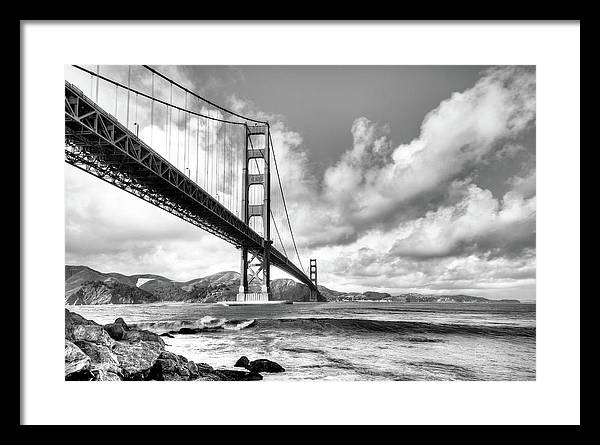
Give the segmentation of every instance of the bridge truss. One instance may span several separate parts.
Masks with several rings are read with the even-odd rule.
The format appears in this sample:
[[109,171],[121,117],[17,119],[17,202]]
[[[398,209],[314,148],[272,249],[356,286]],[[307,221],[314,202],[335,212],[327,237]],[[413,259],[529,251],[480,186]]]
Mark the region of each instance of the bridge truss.
[[[65,158],[66,162],[199,227],[232,244],[241,251],[241,284],[238,300],[269,300],[270,264],[274,265],[310,287],[313,301],[317,295],[316,283],[286,255],[279,229],[275,227],[283,252],[274,247],[270,234],[270,203],[270,131],[268,123],[235,122],[216,119],[242,131],[246,140],[243,160],[245,167],[240,177],[240,199],[236,200],[236,186],[230,186],[229,203],[234,203],[233,208],[227,207],[223,193],[210,193],[192,179],[189,166],[187,175],[138,136],[139,123],[134,133],[128,122],[125,126],[113,115],[106,111],[74,85],[65,80]],[[250,190],[261,185],[263,202],[259,204],[252,202]],[[235,160],[234,154],[226,158],[225,145],[231,141],[223,135],[223,170],[228,159]],[[262,135],[264,147],[254,148],[254,135]],[[200,172],[200,153],[195,154],[197,179]],[[198,119],[196,144],[200,144],[200,120]],[[252,284],[260,284],[260,290],[252,289]],[[259,224],[252,224],[252,219],[262,219]],[[231,166],[231,178],[238,173]],[[188,151],[188,167],[193,155]],[[209,154],[205,153],[208,173]],[[224,176],[219,190],[224,191]],[[128,96],[127,122],[129,120],[129,100]],[[262,159],[262,170],[256,159]],[[173,112],[167,109],[166,118]],[[186,110],[189,114],[201,114]],[[251,161],[257,166],[251,168]]]

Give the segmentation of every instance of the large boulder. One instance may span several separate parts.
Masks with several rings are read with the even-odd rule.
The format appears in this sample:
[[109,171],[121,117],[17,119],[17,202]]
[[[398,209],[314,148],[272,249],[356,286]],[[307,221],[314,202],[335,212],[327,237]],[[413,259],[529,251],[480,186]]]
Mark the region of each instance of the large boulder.
[[234,367],[244,367],[248,366],[249,362],[250,362],[248,358],[245,356],[241,356],[234,365]]
[[164,340],[157,334],[153,332],[145,330],[135,329],[131,329],[124,331],[122,340],[130,343],[137,342],[141,341],[154,343],[158,344],[163,350],[165,346]]
[[120,340],[124,338],[125,334],[125,331],[129,330],[128,326],[123,319],[124,318],[119,317],[112,323],[104,325],[104,329],[108,332],[111,337],[116,340]]
[[129,328],[128,326],[123,319],[123,318],[120,317],[115,320],[114,324],[120,325],[126,330],[130,329]]
[[73,327],[69,337],[67,339],[76,344],[83,342],[93,343],[106,346],[110,348],[114,345],[115,342],[101,325],[86,325],[80,324]]
[[163,350],[163,346],[155,342],[139,341],[137,342],[115,342],[112,351],[117,358],[121,370],[121,374],[124,380],[145,380],[147,379],[154,364]]
[[282,366],[275,362],[267,359],[257,359],[259,360],[254,360],[250,362],[246,368],[250,371],[255,373],[264,372],[272,373],[285,372],[285,370]]
[[148,378],[152,380],[164,380],[168,381],[179,380],[193,380],[199,377],[199,370],[197,365],[192,361],[188,361],[185,357],[166,351],[162,351],[153,366],[149,374]]
[[111,373],[117,376],[121,374],[120,364],[118,358],[112,351],[112,349],[104,345],[86,341],[78,342],[80,349],[91,359],[90,370],[101,379],[107,373]]
[[79,325],[90,326],[99,326],[98,324],[90,320],[88,320],[78,314],[72,312],[65,308],[65,339],[72,341],[73,333],[74,328]]
[[112,338],[115,340],[122,340],[125,333],[125,329],[121,324],[111,323],[109,324],[104,325],[104,328],[110,336]]
[[65,325],[68,327],[81,324],[86,325],[99,325],[95,322],[87,319],[80,315],[76,313],[72,312],[65,308]]
[[214,371],[214,368],[211,366],[205,363],[196,363],[196,365],[199,373],[200,372],[210,372]]
[[83,374],[87,374],[90,370],[91,361],[89,356],[88,356],[76,345],[69,340],[65,340],[65,379],[69,380],[76,376],[79,376]]

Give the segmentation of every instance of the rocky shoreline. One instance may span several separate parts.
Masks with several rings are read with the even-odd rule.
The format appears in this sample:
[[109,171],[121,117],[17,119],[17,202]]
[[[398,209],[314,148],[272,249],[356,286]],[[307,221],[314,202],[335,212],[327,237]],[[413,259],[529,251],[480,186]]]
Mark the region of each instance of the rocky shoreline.
[[222,381],[243,381],[262,380],[261,372],[281,372],[285,371],[279,364],[265,359],[256,360],[251,362],[245,357],[241,357],[233,367],[242,367],[246,370],[216,369],[205,363],[196,363],[166,350],[164,342],[160,335],[149,331],[130,326],[120,317],[113,323],[102,325],[65,309],[65,380],[96,381],[145,381],[149,380],[162,381],[184,381],[199,380]]

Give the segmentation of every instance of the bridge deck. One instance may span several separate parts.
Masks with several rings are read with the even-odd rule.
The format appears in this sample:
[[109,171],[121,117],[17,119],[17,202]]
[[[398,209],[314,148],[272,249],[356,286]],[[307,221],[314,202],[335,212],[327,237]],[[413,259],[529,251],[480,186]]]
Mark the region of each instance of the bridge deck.
[[[263,250],[263,238],[209,194],[146,144],[110,114],[105,111],[73,85],[65,81],[65,154],[67,162],[93,175],[151,203],[227,241],[237,247],[246,247],[260,256]],[[270,246],[270,263],[311,287],[315,287],[307,275],[274,247]]]

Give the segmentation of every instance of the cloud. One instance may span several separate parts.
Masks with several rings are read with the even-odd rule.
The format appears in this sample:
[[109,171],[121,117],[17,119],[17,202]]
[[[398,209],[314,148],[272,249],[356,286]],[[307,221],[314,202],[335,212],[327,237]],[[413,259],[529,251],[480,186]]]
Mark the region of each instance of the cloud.
[[[316,176],[302,136],[282,116],[258,110],[251,101],[231,95],[229,104],[235,111],[270,121],[279,172],[300,252],[318,258],[321,282],[339,290],[429,291],[433,293],[451,290],[506,297],[514,293],[535,293],[536,157],[522,136],[536,127],[535,70],[522,67],[499,67],[486,70],[472,88],[452,94],[424,117],[418,137],[400,144],[390,137],[393,122],[379,123],[361,115],[351,124],[352,143],[335,164],[325,168],[322,178]],[[98,181],[81,173],[67,172],[67,260],[106,270],[160,273],[178,279],[189,279],[211,272],[237,268],[238,252],[226,243],[152,206]],[[157,113],[154,127],[150,126],[148,106],[139,103],[141,134],[146,139],[152,134],[159,151],[181,139],[182,120],[171,132],[169,140],[163,123],[165,116]],[[274,206],[276,221],[288,253],[294,251],[281,207]],[[504,188],[481,184],[482,167],[498,170]],[[202,90],[189,71],[177,69],[173,76]],[[507,166],[525,159],[519,171],[510,171]],[[273,202],[279,201],[274,183]],[[105,97],[109,106],[115,98]]]
[[526,149],[523,145],[514,143],[509,143],[504,146],[500,149],[494,154],[494,158],[498,160],[514,158],[516,155],[526,150]]
[[466,189],[464,198],[452,207],[441,207],[435,211],[429,212],[423,217],[401,225],[398,230],[408,232],[407,236],[397,239],[389,250],[389,255],[417,259],[465,255],[472,252],[481,252],[505,255],[511,253],[520,253],[523,249],[535,247],[536,196],[526,199],[516,191],[507,192],[501,200],[495,199],[489,190],[484,190],[471,183]]
[[519,145],[513,141],[535,125],[535,71],[517,66],[488,69],[473,87],[463,92],[456,92],[425,116],[419,136],[408,143],[395,146],[389,136],[390,124],[380,124],[363,117],[356,118],[351,128],[353,143],[336,164],[327,168],[321,182],[312,176],[301,136],[289,129],[282,117],[259,112],[251,103],[233,96],[230,102],[240,112],[251,114],[270,121],[284,189],[290,203],[290,211],[300,244],[308,248],[353,243],[365,233],[375,229],[390,230],[402,222],[422,217],[426,213],[452,199],[452,182],[466,179],[491,157],[498,161],[517,154]]
[[412,206],[424,204],[423,195],[433,197],[444,193],[450,183],[457,178],[468,176],[484,157],[498,148],[501,142],[515,138],[535,122],[535,74],[527,69],[504,68],[489,70],[474,87],[461,93],[455,93],[427,115],[422,124],[419,137],[392,150],[385,129],[363,117],[356,120],[352,128],[354,144],[336,165],[326,169],[322,195],[328,209],[337,213],[338,223],[343,224],[351,235],[344,238],[328,238],[332,244],[351,241],[363,231],[401,219],[403,210]]
[[[282,117],[263,113],[259,117],[274,122],[273,135],[286,195],[292,196],[290,209],[301,250],[310,250],[320,261],[323,280],[359,289],[368,286],[384,289],[416,289],[425,287],[432,292],[441,289],[496,289],[500,292],[533,284],[535,280],[535,226],[536,222],[535,161],[520,142],[523,134],[535,127],[535,72],[529,68],[501,67],[487,70],[473,88],[454,94],[425,116],[419,136],[406,144],[394,145],[390,137],[389,124],[381,124],[364,117],[357,118],[350,129],[353,143],[336,164],[326,169],[322,182],[312,176],[301,137],[290,129]],[[482,166],[506,165],[508,161],[527,154],[523,172],[506,180],[510,190],[496,198],[491,190],[478,186],[474,181]],[[232,101],[240,112],[257,113],[252,103],[236,98]]]
[[536,170],[534,166],[526,173],[522,176],[515,176],[508,179],[507,182],[512,188],[515,192],[526,198],[530,197],[535,195],[536,189]]
[[157,273],[173,279],[185,280],[232,268],[239,260],[238,252],[228,244],[212,235],[144,201],[67,164],[65,169],[66,255],[66,264],[84,264],[104,272],[114,271],[127,274],[142,273]]

